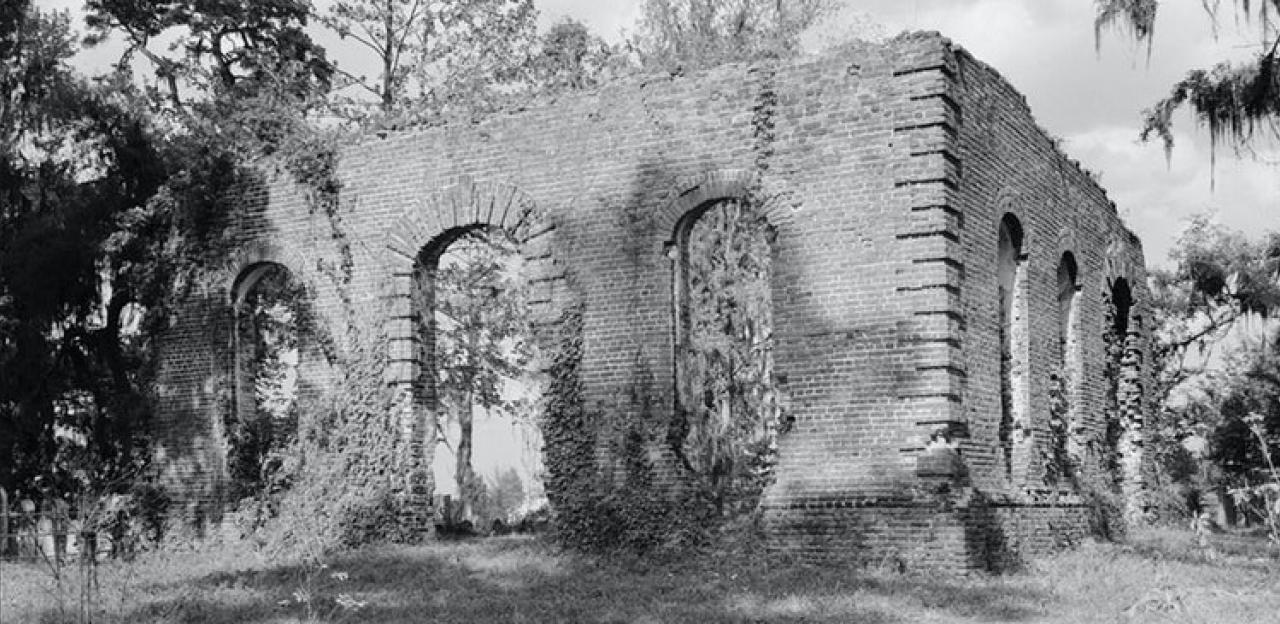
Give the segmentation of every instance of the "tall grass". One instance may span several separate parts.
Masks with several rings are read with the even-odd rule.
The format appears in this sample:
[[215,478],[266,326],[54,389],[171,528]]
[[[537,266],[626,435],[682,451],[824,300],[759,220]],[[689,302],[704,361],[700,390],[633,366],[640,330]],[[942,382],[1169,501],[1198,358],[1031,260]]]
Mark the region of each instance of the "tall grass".
[[[130,564],[110,562],[101,568],[102,589],[95,622],[281,623],[302,622],[722,622],[1275,622],[1280,608],[1280,560],[1266,554],[1264,541],[1254,539],[1255,548],[1220,549],[1216,557],[1205,556],[1190,532],[1161,531],[1135,534],[1127,545],[1087,543],[1076,550],[1033,562],[1019,574],[954,576],[768,562],[750,551],[667,560],[587,557],[562,552],[536,538],[524,536],[364,549],[330,557],[321,566],[304,560],[272,560],[245,543],[209,544],[149,554]],[[0,622],[58,622],[45,578],[33,567],[0,563]]]

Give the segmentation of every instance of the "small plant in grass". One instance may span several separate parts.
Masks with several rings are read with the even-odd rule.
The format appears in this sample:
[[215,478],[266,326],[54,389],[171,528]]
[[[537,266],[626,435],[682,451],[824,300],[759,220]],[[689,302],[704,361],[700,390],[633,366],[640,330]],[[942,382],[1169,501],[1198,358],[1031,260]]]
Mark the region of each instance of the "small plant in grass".
[[328,564],[312,561],[310,565],[305,565],[298,585],[289,598],[279,601],[281,607],[297,607],[302,609],[302,621],[308,623],[358,621],[357,616],[360,610],[367,606],[368,601],[358,599],[351,593],[338,591],[349,579],[349,575],[346,571],[331,570]]
[[164,494],[137,477],[139,466],[124,476],[95,462],[92,454],[79,447],[67,447],[59,457],[58,470],[50,479],[36,479],[43,492],[41,503],[26,499],[21,504],[27,518],[18,536],[20,540],[32,546],[38,568],[48,579],[47,589],[52,605],[50,616],[59,622],[93,622],[108,610],[99,578],[99,566],[111,556],[125,561],[119,568],[130,571],[132,558],[157,542],[162,531],[160,516],[167,505]]

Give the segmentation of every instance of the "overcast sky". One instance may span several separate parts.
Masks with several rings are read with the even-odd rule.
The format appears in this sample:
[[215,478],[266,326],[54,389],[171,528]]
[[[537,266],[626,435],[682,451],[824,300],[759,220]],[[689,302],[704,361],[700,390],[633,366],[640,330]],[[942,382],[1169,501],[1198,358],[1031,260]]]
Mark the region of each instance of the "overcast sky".
[[[1223,224],[1252,233],[1280,228],[1280,151],[1270,148],[1252,158],[1237,159],[1229,147],[1219,148],[1215,189],[1210,188],[1209,136],[1186,116],[1177,118],[1175,151],[1167,163],[1160,145],[1137,142],[1141,111],[1168,92],[1169,87],[1189,69],[1206,68],[1226,57],[1240,58],[1256,48],[1256,26],[1238,26],[1230,9],[1225,8],[1216,40],[1200,2],[1173,0],[1162,2],[1149,64],[1145,50],[1117,34],[1104,35],[1100,54],[1094,51],[1092,0],[844,0],[842,12],[805,40],[812,48],[849,34],[894,34],[904,30],[938,30],[993,67],[1025,95],[1036,118],[1050,134],[1063,138],[1065,151],[1097,174],[1131,228],[1143,238],[1149,265],[1167,265],[1167,252],[1189,216],[1211,212]],[[618,41],[624,31],[633,30],[640,0],[535,0],[544,26],[566,16],[577,18],[607,39]],[[86,72],[105,68],[113,56],[110,47],[79,59]],[[41,7],[78,9],[83,0],[35,0]],[[325,38],[332,56],[352,55]]]

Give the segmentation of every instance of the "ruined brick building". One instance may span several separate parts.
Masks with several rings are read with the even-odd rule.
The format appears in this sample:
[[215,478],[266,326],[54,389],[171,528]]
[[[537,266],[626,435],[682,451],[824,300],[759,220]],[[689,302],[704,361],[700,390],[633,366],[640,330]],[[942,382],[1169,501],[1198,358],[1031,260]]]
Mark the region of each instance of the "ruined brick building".
[[[633,79],[490,119],[375,138],[342,148],[337,168],[338,204],[333,218],[309,205],[307,190],[281,175],[236,192],[230,234],[238,246],[219,282],[183,305],[162,341],[156,451],[164,481],[192,511],[216,506],[228,472],[219,410],[234,409],[245,393],[227,332],[234,303],[267,267],[282,267],[311,293],[319,322],[346,332],[339,310],[344,303],[377,315],[391,342],[388,381],[413,393],[402,435],[423,439],[432,417],[431,347],[421,330],[421,282],[433,256],[467,227],[501,227],[519,238],[535,271],[535,314],[551,320],[570,302],[584,310],[582,385],[587,403],[612,405],[646,368],[661,410],[673,407],[678,333],[680,231],[687,218],[710,205],[758,192],[775,235],[771,243],[775,374],[789,426],[779,437],[776,479],[761,502],[771,547],[815,557],[900,558],[953,567],[991,566],[1008,553],[1042,551],[1083,538],[1091,520],[1063,458],[1094,453],[1128,494],[1140,488],[1148,305],[1141,247],[1093,177],[1058,151],[1055,139],[1037,126],[1023,98],[997,72],[936,34],[914,34],[788,63],[726,66],[704,74]],[[326,375],[302,362],[299,383],[322,383]],[[348,272],[340,287],[330,275],[339,265]]]

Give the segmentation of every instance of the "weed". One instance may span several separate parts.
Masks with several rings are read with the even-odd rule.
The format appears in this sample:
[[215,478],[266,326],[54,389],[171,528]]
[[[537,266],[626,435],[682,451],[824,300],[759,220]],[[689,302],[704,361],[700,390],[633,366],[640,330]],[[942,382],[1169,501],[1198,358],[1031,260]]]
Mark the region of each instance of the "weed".
[[[1064,623],[1104,621],[1272,621],[1280,596],[1280,559],[1255,560],[1260,537],[1238,548],[1217,542],[1218,559],[1204,558],[1189,531],[1162,530],[1133,532],[1127,544],[1087,542],[1075,550],[1031,562],[1025,570],[1012,574],[959,576],[900,572],[891,567],[863,571],[781,562],[744,547],[670,558],[593,556],[563,551],[541,539],[524,535],[413,546],[380,546],[329,554],[325,560],[271,559],[245,542],[197,543],[190,548],[143,554],[135,563],[107,562],[101,568],[103,597],[95,622],[267,623],[334,622],[643,621],[715,623],[747,621],[872,622],[927,621],[941,623],[1012,621]],[[32,566],[6,566],[0,574],[3,622],[58,622],[56,604],[38,588],[42,573]],[[128,600],[114,600],[127,581]]]

